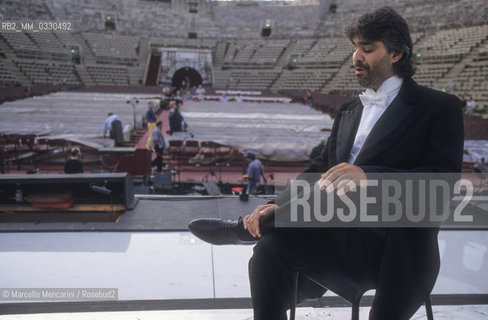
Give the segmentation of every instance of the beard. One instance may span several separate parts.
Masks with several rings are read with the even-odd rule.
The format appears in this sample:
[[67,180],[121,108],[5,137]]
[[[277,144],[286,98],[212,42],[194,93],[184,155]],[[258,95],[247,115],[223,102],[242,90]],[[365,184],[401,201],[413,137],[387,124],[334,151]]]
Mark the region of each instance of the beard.
[[387,53],[383,58],[375,64],[370,66],[370,65],[360,62],[355,63],[354,67],[363,69],[365,72],[362,74],[357,74],[356,76],[359,84],[363,87],[372,89],[377,90],[381,85],[384,81],[393,75],[393,71],[390,62],[390,58]]

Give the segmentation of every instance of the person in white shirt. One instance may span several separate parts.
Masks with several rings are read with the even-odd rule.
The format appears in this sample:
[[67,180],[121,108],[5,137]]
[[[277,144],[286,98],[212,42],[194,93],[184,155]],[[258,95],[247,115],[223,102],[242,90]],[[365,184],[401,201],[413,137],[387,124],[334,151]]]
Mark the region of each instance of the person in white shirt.
[[476,104],[472,97],[469,97],[469,98],[466,104],[466,114],[471,115],[473,115],[476,108]]
[[201,101],[205,100],[204,99],[204,95],[206,92],[206,91],[203,87],[201,83],[195,91],[196,94],[198,99]]

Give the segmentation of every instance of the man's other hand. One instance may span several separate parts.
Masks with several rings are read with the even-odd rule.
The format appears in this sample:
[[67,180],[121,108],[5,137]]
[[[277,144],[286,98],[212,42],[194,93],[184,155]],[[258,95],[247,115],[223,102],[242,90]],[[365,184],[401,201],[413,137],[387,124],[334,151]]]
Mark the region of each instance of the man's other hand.
[[361,180],[366,180],[366,174],[360,167],[344,162],[329,169],[326,173],[322,174],[321,178],[318,182],[320,189],[327,192],[332,192],[336,190],[337,195],[340,196],[359,186]]

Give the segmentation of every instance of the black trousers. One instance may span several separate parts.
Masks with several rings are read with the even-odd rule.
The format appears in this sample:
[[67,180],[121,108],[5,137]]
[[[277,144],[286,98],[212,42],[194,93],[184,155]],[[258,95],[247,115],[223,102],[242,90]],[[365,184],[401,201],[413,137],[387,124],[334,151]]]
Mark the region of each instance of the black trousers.
[[[291,280],[296,272],[320,269],[340,268],[356,275],[370,277],[376,277],[380,269],[382,254],[386,233],[386,229],[367,228],[273,228],[273,213],[262,218],[261,223],[263,235],[254,248],[253,255],[249,262],[249,273],[251,293],[255,320],[285,320],[291,293]],[[408,319],[413,315],[411,307],[402,309],[397,307],[393,311],[386,302],[376,299],[370,313],[370,318],[375,320]],[[320,291],[319,286],[307,279],[299,279],[298,292],[299,297],[306,298],[320,297],[326,290]]]
[[154,147],[154,148],[156,152],[156,158],[152,161],[151,165],[153,166],[157,166],[157,172],[161,172],[162,170],[163,160],[163,156],[162,158],[164,148],[160,148],[157,146]]

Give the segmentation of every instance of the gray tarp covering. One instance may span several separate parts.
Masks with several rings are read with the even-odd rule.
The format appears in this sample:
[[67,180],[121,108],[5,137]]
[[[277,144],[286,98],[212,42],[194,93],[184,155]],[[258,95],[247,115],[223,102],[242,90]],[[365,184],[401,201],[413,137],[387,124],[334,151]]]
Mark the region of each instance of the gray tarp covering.
[[[194,102],[185,102],[182,112],[195,138],[201,141],[208,140],[231,146],[241,151],[246,150],[254,151],[260,158],[281,161],[296,161],[307,160],[311,150],[318,142],[321,137],[326,137],[330,134],[321,130],[331,128],[332,122],[330,117],[303,105],[283,103],[225,102],[210,101]],[[155,95],[133,94],[112,94],[59,92],[52,94],[9,102],[0,105],[0,132],[6,134],[33,134],[51,139],[63,139],[98,149],[113,146],[113,140],[101,138],[104,121],[109,111],[119,114],[126,132],[133,128],[135,118],[137,128],[141,127],[148,100]],[[468,140],[464,142],[467,153],[464,160],[470,162],[481,162],[482,157],[488,161],[488,140]],[[176,134],[173,138],[182,137],[188,139],[190,134]],[[139,98],[139,103],[134,103],[134,112],[130,100]]]
[[467,152],[468,153],[464,155],[463,160],[467,162],[479,163],[488,161],[488,140],[465,140],[464,147]]
[[[135,122],[136,127],[141,127],[147,104],[148,99],[154,95],[109,94],[91,93],[58,92],[52,94],[4,103],[0,107],[0,132],[7,134],[33,134],[50,139],[64,139],[98,149],[114,145],[112,139],[101,139],[103,125],[109,111],[113,112],[120,117],[125,132],[132,131]],[[134,103],[134,111],[131,102],[133,97],[139,99],[139,103]]]
[[[240,151],[248,150],[257,154],[258,158],[279,161],[301,161],[308,160],[312,148],[317,145],[321,137],[328,137],[329,133],[322,129],[330,130],[333,120],[327,115],[301,104],[289,103],[271,103],[202,101],[200,102],[185,102],[181,112],[189,126],[188,130],[194,135],[194,139],[202,141],[209,140],[225,145],[231,146]],[[188,134],[178,134],[171,138],[188,138]]]
[[[204,101],[202,102],[186,102],[182,112],[191,132],[200,141],[209,140],[234,147],[240,151],[249,150],[255,152],[259,158],[280,161],[296,161],[307,160],[311,150],[318,142],[321,137],[328,137],[329,133],[320,130],[332,128],[332,120],[329,116],[301,104],[289,103],[261,103],[245,102],[241,103],[231,102]],[[464,161],[477,163],[488,160],[488,140],[466,140]],[[188,134],[179,134],[177,138],[188,138]]]

